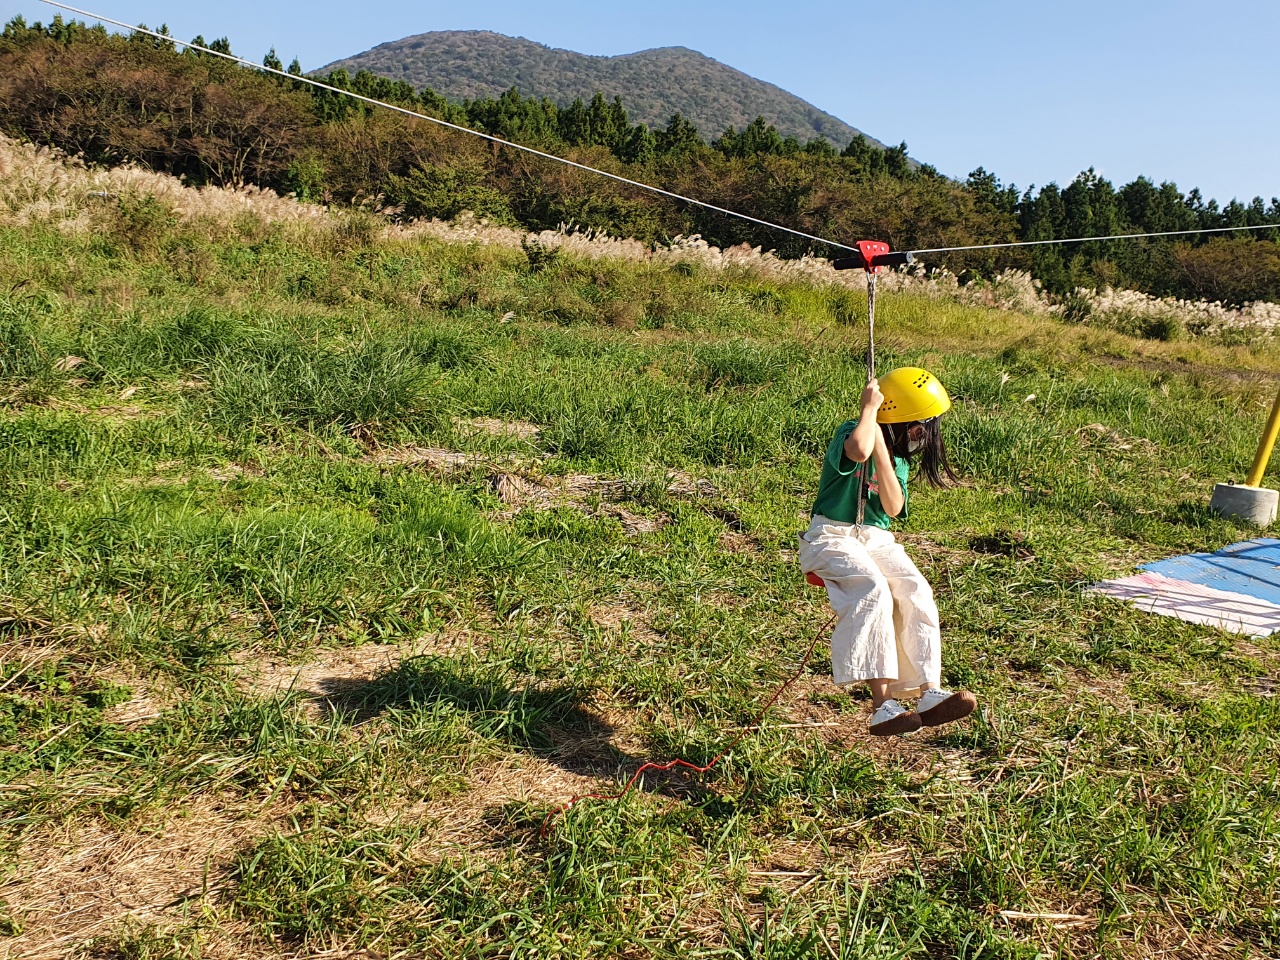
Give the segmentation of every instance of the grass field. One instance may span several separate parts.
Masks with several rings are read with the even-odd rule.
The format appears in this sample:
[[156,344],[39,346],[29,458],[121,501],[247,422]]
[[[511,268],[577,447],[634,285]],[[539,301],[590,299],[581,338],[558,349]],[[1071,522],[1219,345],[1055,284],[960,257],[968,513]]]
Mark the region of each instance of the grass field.
[[1136,340],[1103,330],[901,294],[881,299],[880,365],[927,364],[957,398],[944,430],[964,484],[944,493],[918,486],[903,540],[939,593],[946,679],[978,693],[982,712],[958,727],[880,743],[865,736],[868,702],[834,688],[823,648],[755,734],[705,777],[651,777],[622,802],[581,802],[540,835],[544,816],[577,792],[615,788],[645,759],[710,759],[793,670],[827,615],[825,596],[803,585],[794,558],[826,440],[860,393],[865,310],[856,294],[738,268],[617,261],[415,238],[385,239],[359,216],[330,227],[184,219],[160,202],[122,196],[80,232],[37,221],[0,227],[0,863],[0,951],[14,957],[561,956],[819,958],[1280,955],[1280,646],[1146,615],[1082,592],[1081,586],[1170,553],[1215,548],[1253,534],[1206,511],[1213,482],[1244,476],[1276,383],[1280,343]]

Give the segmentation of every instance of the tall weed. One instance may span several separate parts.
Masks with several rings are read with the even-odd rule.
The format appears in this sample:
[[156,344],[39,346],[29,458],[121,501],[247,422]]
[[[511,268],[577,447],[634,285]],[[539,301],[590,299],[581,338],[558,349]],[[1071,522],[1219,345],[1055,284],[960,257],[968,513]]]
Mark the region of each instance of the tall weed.
[[369,433],[402,425],[428,430],[448,418],[440,398],[431,391],[435,380],[431,370],[421,362],[415,346],[401,337],[371,338],[336,347],[321,347],[281,333],[267,334],[217,354],[209,363],[208,417],[215,426],[228,433],[271,433],[293,425],[316,431],[332,426]]

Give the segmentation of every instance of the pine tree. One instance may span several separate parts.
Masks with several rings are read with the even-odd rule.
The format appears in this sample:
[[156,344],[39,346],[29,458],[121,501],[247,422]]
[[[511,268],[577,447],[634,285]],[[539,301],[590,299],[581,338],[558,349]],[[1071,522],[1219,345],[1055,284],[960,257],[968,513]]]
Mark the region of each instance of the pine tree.
[[606,100],[602,93],[598,92],[593,96],[588,113],[589,132],[587,141],[594,145],[602,145],[614,150],[618,149],[627,136],[629,123],[620,99],[616,96],[612,102]]
[[564,142],[570,145],[584,145],[590,143],[591,124],[590,112],[581,98],[577,98],[569,107],[561,110],[558,119],[558,129],[560,137]]
[[657,154],[664,156],[681,156],[695,152],[704,145],[695,126],[685,118],[679,111],[670,118],[666,128],[655,134]]
[[645,124],[637,124],[630,131],[620,147],[615,153],[623,161],[636,164],[646,164],[653,160],[657,151],[656,141],[654,136]]

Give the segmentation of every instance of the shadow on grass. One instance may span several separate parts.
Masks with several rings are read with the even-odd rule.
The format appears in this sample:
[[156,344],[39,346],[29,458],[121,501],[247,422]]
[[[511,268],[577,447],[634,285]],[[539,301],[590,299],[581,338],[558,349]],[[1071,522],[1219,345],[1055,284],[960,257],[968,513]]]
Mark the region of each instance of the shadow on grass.
[[[616,781],[620,789],[650,757],[636,757],[613,745],[614,727],[589,705],[588,691],[571,685],[517,687],[510,684],[502,666],[472,665],[437,656],[421,656],[408,659],[369,681],[334,678],[319,682],[334,712],[349,723],[359,723],[384,713],[441,712],[463,717],[470,730],[551,763],[572,774]],[[647,771],[635,787],[650,793],[688,801],[714,800],[718,795],[679,771]],[[617,792],[605,784],[603,792]]]

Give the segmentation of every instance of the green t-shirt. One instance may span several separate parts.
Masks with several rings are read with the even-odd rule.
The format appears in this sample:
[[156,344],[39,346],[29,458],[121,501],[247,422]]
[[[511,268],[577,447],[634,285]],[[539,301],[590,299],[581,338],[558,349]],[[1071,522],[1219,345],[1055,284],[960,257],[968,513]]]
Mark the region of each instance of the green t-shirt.
[[[844,454],[844,444],[857,425],[857,419],[840,424],[825,453],[817,497],[810,515],[821,515],[841,523],[856,524],[860,476],[864,466],[870,469],[869,491],[864,512],[864,524],[889,529],[891,519],[882,508],[879,496],[874,464],[870,458],[864,465],[851,460]],[[907,490],[909,463],[905,458],[893,457],[895,471],[904,499],[903,509],[896,519],[907,519],[909,500]]]

